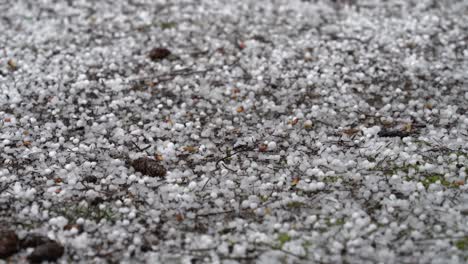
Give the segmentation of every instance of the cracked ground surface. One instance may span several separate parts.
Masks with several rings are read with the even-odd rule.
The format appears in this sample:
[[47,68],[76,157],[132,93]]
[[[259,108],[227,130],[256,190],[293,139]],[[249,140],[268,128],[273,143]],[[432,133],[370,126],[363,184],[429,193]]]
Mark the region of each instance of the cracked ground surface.
[[159,1],[41,1],[0,1],[0,225],[4,240],[0,240],[0,256],[6,261],[23,263],[50,260],[65,263],[393,263],[466,263],[468,256],[468,200],[466,177],[468,170],[468,5],[467,1],[339,1]]

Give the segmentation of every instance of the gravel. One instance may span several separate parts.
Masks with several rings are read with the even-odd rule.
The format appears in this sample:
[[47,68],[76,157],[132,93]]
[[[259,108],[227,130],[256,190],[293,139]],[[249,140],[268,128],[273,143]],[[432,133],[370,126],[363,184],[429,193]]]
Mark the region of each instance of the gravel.
[[468,2],[463,0],[379,1],[375,0],[259,1],[168,1],[156,0],[102,1],[78,1],[21,0],[0,2],[0,231],[0,257],[6,262],[20,263],[50,261],[61,263],[442,263],[466,263],[468,259],[468,196],[466,183],[468,168]]

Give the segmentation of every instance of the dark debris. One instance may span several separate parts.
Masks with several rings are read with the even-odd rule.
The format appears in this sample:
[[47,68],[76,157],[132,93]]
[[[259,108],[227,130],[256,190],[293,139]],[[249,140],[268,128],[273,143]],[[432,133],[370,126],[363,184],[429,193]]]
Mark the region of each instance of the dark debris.
[[164,166],[158,161],[145,157],[147,158],[139,158],[131,162],[132,167],[138,172],[143,173],[141,174],[149,176],[154,177],[165,177],[167,172]]

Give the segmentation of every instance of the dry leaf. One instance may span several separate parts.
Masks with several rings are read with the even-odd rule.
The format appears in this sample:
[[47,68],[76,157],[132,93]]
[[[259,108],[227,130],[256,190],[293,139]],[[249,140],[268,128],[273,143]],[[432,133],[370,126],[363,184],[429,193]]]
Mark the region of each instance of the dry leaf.
[[183,147],[183,150],[191,153],[195,153],[198,152],[198,147],[190,146],[187,146]]
[[291,125],[293,126],[297,124],[299,120],[300,119],[296,117],[294,118],[287,123]]
[[184,218],[183,214],[179,213],[175,215],[175,217],[178,222],[182,222],[184,219]]
[[297,178],[293,178],[291,184],[293,186],[295,186],[299,183],[300,179],[299,177],[295,177]]
[[164,157],[160,154],[158,153],[154,155],[155,159],[158,161],[163,161],[164,159]]
[[265,152],[269,149],[268,148],[267,144],[266,144],[263,143],[259,145],[258,150],[261,152]]
[[463,186],[465,184],[464,181],[465,180],[458,180],[453,183],[458,186]]
[[171,125],[173,125],[173,122],[168,116],[164,121],[167,123]]
[[7,63],[11,70],[13,71],[17,70],[18,67],[15,61],[11,59],[10,58]]
[[412,123],[408,123],[406,124],[405,125],[403,131],[407,132],[411,132],[412,130]]
[[361,131],[360,129],[356,128],[351,128],[347,129],[343,130],[344,131],[342,132],[348,136],[352,136],[356,134]]

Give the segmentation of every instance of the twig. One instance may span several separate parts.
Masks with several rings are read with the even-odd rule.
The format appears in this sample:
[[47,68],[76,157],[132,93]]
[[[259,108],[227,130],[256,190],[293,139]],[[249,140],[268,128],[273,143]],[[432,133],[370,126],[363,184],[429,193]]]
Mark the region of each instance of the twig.
[[196,217],[207,217],[216,215],[227,214],[235,212],[235,210],[226,210],[228,211],[215,212],[203,214],[197,214]]
[[[216,164],[216,168],[210,172],[212,173],[220,169],[220,163],[240,153],[252,150],[252,148],[247,146],[243,146],[245,147],[240,147],[241,149],[228,155],[217,160]],[[203,191],[212,177],[209,177],[203,186],[201,190],[202,191]],[[230,170],[232,171],[232,169],[229,169]],[[226,168],[228,169],[229,168],[225,167]]]
[[303,260],[307,259],[307,256],[305,255],[299,255],[292,252],[275,246],[267,243],[261,242],[260,241],[259,245],[267,246],[275,250],[278,250],[286,254],[300,259]]

